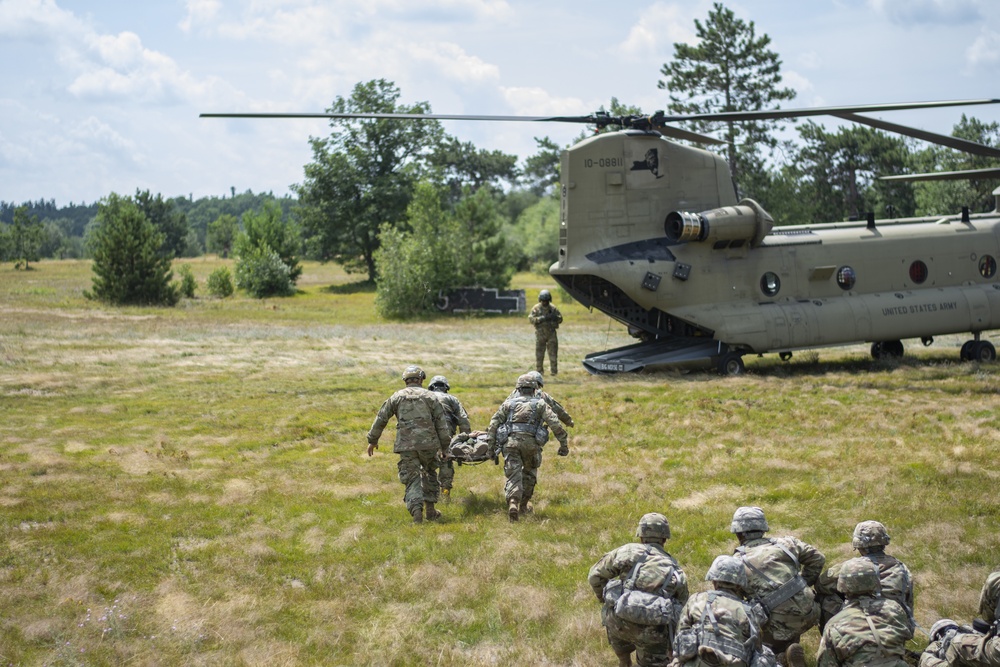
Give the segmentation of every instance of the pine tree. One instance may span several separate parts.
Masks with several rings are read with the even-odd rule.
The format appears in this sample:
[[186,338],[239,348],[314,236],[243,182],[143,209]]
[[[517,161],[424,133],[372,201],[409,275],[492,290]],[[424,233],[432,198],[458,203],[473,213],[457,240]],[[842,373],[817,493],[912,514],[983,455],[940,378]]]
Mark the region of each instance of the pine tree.
[[[668,90],[671,102],[668,108],[671,113],[685,114],[743,111],[777,108],[777,101],[793,99],[795,91],[790,88],[781,88],[780,57],[768,48],[772,40],[766,34],[758,37],[753,20],[746,24],[720,3],[715,3],[705,23],[695,19],[696,32],[699,42],[696,46],[680,43],[674,43],[675,53],[673,61],[663,65],[660,72],[667,78],[658,82],[658,88]],[[771,134],[776,122],[729,122],[724,124],[724,139],[727,143],[727,158],[733,178],[738,182],[745,162],[748,171],[762,161],[760,147],[774,148],[776,141]],[[712,132],[713,122],[691,122],[693,130],[703,133]]]
[[85,293],[87,297],[117,305],[175,305],[179,297],[176,287],[172,285],[171,258],[162,251],[164,236],[147,219],[136,202],[129,198],[113,193],[99,203],[97,218],[88,240],[93,257],[93,291]]

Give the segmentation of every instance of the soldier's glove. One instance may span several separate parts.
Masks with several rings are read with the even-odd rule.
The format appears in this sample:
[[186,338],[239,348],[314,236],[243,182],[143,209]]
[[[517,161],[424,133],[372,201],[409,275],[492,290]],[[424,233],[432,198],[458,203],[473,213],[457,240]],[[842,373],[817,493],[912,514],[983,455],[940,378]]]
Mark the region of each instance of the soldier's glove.
[[572,417],[568,417],[567,420],[567,425],[570,427],[575,427],[575,423]]
[[569,449],[567,444],[561,444],[557,452],[558,456],[568,456],[569,452]]
[[378,448],[378,444],[376,443],[371,443],[368,445],[367,452],[368,456],[373,456],[374,451]]
[[600,603],[602,604],[605,602],[604,598],[603,593],[595,591],[595,596]]

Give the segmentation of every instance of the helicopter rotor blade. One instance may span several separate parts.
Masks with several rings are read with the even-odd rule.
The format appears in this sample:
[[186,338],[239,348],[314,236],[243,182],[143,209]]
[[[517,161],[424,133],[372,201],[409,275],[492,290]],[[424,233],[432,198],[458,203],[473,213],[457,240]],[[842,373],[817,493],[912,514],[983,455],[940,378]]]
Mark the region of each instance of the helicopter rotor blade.
[[959,138],[930,132],[851,113],[837,113],[832,115],[854,122],[901,135],[908,136],[973,154],[990,157],[1000,157],[1000,149]]
[[879,177],[879,180],[890,181],[921,181],[944,180],[977,180],[1000,179],[1000,168],[985,168],[981,169],[941,172],[932,172],[928,173],[885,176]]
[[349,119],[370,120],[376,119],[403,120],[459,120],[505,122],[551,122],[598,123],[598,117],[593,115],[583,116],[509,116],[487,115],[436,114],[392,113],[277,113],[201,113],[198,117],[209,118],[236,118],[251,119],[255,118],[272,119],[278,118],[303,119]]
[[873,113],[877,112],[961,106],[968,106],[1000,103],[998,98],[953,100],[922,102],[843,106],[747,111],[720,112],[697,114],[664,114],[663,120],[669,122],[694,120],[701,121],[743,121],[776,120],[825,115],[835,115],[843,113]]
[[658,124],[653,123],[653,128],[658,132],[664,135],[672,138],[699,144],[703,144],[726,145],[725,141],[710,136],[697,133],[673,126]]

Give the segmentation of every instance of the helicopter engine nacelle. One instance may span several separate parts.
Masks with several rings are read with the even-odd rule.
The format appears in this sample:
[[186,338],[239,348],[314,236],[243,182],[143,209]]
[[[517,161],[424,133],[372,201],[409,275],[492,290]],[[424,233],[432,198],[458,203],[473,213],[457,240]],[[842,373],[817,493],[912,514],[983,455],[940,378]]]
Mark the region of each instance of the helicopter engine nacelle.
[[773,228],[773,218],[756,202],[750,199],[743,199],[736,206],[724,207],[700,213],[676,211],[668,214],[665,223],[665,233],[668,240],[673,243],[680,243],[689,241],[719,243],[729,246],[736,242],[750,242],[751,247],[756,247]]

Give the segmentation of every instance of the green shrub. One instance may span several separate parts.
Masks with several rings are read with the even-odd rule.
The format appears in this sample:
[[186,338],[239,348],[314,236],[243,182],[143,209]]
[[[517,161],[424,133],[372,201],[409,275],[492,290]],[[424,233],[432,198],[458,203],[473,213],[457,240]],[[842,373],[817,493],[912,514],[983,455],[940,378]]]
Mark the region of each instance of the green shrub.
[[266,245],[244,249],[236,263],[235,270],[235,277],[236,285],[252,296],[258,298],[273,296],[288,296],[294,294],[294,284],[289,267],[278,254]]
[[216,269],[209,275],[207,282],[207,289],[210,295],[220,298],[225,298],[231,296],[234,291],[234,287],[231,273],[227,267],[223,266]]
[[179,292],[182,297],[191,299],[195,297],[195,293],[197,286],[197,282],[192,272],[190,265],[184,264],[179,267],[177,272],[180,278]]

